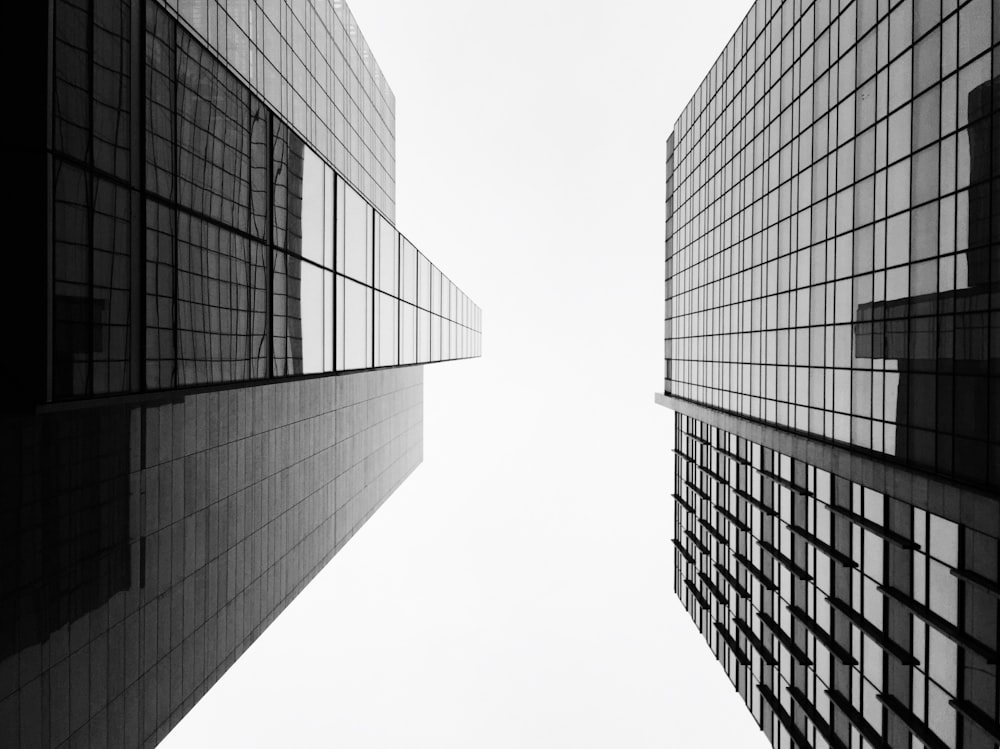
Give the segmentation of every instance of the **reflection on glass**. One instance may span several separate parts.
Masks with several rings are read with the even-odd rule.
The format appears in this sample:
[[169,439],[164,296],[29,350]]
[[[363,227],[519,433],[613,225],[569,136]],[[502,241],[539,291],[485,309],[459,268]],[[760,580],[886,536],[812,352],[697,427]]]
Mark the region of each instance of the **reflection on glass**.
[[[1000,88],[1000,78],[981,83],[985,76],[974,64],[965,77],[979,84],[974,88],[962,87],[960,121],[969,127],[959,133],[959,152],[969,156],[958,160],[958,185],[970,188],[912,212],[912,251],[914,259],[929,259],[887,271],[885,300],[859,304],[855,318],[855,357],[880,360],[884,369],[884,451],[929,468],[981,483],[1000,484],[1000,472],[990,467],[999,455],[994,445],[1000,439],[987,406],[997,399],[989,369],[996,366],[996,354],[990,350],[990,299],[1000,281],[1000,254],[991,221],[1000,213],[1000,191],[990,187],[999,167],[991,160],[1000,122],[992,112],[994,91]],[[890,256],[894,246],[890,221]],[[953,246],[960,252],[949,254]]]
[[[53,112],[52,256],[47,280],[51,302],[47,356],[51,374],[50,398],[61,399],[334,371],[335,282],[318,269],[334,270],[371,289],[471,326],[473,306],[421,253],[320,157],[318,153],[225,67],[214,54],[156,3],[148,5],[141,40],[131,40],[127,5],[95,5],[93,19],[65,0],[58,0],[52,92],[59,105]],[[431,360],[430,317],[422,326],[417,310],[388,314],[393,301],[382,302],[387,314],[355,311],[339,354],[364,367],[378,362],[422,362]],[[114,108],[114,97],[128,89],[128,75],[114,66],[131,58],[130,43],[141,53],[145,134],[140,183],[149,196],[137,214],[128,155],[135,150],[127,97]],[[450,328],[438,336],[437,350],[458,353],[479,349]],[[123,56],[97,55],[94,45],[69,43],[88,27],[101,50],[118,50]],[[142,237],[143,268],[134,268],[137,235]],[[132,288],[139,273],[145,283]]]

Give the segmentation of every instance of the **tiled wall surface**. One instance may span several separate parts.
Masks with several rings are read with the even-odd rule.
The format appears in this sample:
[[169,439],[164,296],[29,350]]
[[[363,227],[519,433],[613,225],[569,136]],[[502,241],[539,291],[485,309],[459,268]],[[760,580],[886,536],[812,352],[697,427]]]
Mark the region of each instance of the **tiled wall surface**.
[[5,746],[152,746],[163,737],[422,460],[422,367],[410,367],[198,393],[155,396],[135,404],[56,409],[36,418],[4,421],[0,430],[0,657],[0,736]]

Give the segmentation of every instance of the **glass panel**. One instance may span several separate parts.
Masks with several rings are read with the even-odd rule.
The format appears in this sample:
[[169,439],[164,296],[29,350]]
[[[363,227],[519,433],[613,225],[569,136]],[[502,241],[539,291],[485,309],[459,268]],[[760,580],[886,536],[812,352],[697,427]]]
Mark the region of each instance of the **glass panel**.
[[412,304],[417,304],[417,251],[405,237],[401,237],[400,298]]
[[89,390],[92,318],[94,305],[90,290],[91,258],[88,225],[88,197],[90,192],[89,179],[83,171],[57,161],[55,170],[53,240],[53,336],[52,365],[53,391],[56,396],[85,395]]
[[349,279],[337,277],[337,306],[338,316],[337,323],[338,343],[337,370],[346,370],[370,368],[372,364],[373,335],[372,314],[372,290]]
[[958,587],[956,578],[950,574],[949,568],[932,558],[928,562],[929,607],[952,623],[957,623],[958,614],[957,607]]
[[431,271],[430,276],[431,282],[430,297],[431,303],[429,308],[432,313],[441,314],[442,296],[442,279],[440,271],[432,263],[430,269]]
[[441,353],[442,349],[441,338],[441,318],[437,315],[431,313],[430,322],[430,361],[439,361],[442,357]]
[[[175,212],[151,200],[146,202],[146,254],[145,343],[146,353],[145,372],[146,386],[150,389],[158,389],[176,385],[174,334],[173,324],[174,314]],[[55,225],[61,227],[71,227],[71,223],[61,219]]]
[[376,305],[377,329],[375,366],[390,366],[398,364],[398,300],[381,292],[376,292]]
[[177,28],[176,132],[177,200],[197,213],[243,230],[249,226],[250,168],[250,125],[249,92],[214,56],[188,33]]
[[423,254],[418,252],[417,281],[418,285],[417,302],[418,307],[427,310],[431,310],[431,264]]
[[418,310],[418,317],[417,346],[417,361],[423,363],[431,361],[431,313],[425,310]]
[[935,558],[953,567],[958,567],[958,525],[954,522],[934,514],[928,514],[930,525],[930,554]]
[[91,376],[93,394],[124,392],[130,388],[128,365],[129,361],[129,332],[131,313],[131,208],[130,191],[126,188],[95,177],[93,184],[93,216],[92,325],[93,367]]
[[342,210],[338,211],[338,236],[344,240],[338,248],[338,271],[367,285],[371,285],[373,276],[372,223],[373,210],[353,188],[342,180],[338,180],[339,190],[338,198],[343,197]]
[[249,232],[258,239],[265,240],[268,234],[268,216],[267,207],[269,199],[268,173],[269,167],[268,163],[270,150],[268,133],[270,114],[266,107],[256,97],[250,96],[250,120],[250,221]]
[[[148,190],[168,198],[173,196],[173,148],[174,134],[175,24],[166,11],[154,3],[148,3],[146,19],[146,114],[145,153],[146,157],[145,184]],[[80,104],[64,100],[57,80],[54,86],[55,105],[60,111],[74,112]],[[55,134],[57,146],[70,153],[73,147],[64,140],[70,137],[75,142],[77,137],[72,130],[60,130],[58,126]],[[80,72],[85,71],[85,65],[77,64],[71,69]],[[78,31],[86,28],[85,19],[78,22]],[[85,122],[83,118],[73,117],[74,122]],[[85,49],[85,41],[80,47]],[[57,58],[61,56],[57,48]]]
[[177,333],[178,385],[187,385],[257,378],[266,375],[263,356],[266,331],[266,254],[264,248],[242,236],[183,212],[179,212],[177,243]]
[[[302,338],[297,342],[301,358],[301,366],[299,370],[304,374],[317,373],[324,370],[325,317],[324,310],[324,271],[318,267],[302,261],[301,288],[300,302],[298,306],[299,324]],[[299,262],[293,258],[292,262]]]
[[302,256],[321,266],[325,259],[325,249],[324,245],[325,223],[324,208],[326,203],[325,194],[325,166],[321,159],[310,149],[306,147],[303,152],[302,182],[301,195],[298,208],[300,213],[302,245]]
[[324,166],[324,229],[322,265],[330,270],[334,269],[334,246],[335,240],[333,223],[335,212],[335,185],[334,171],[328,166]]
[[400,304],[400,364],[410,364],[415,363],[417,351],[417,309],[406,302]]
[[[130,14],[129,3],[122,0],[93,3],[93,44],[92,77],[93,95],[91,103],[93,118],[93,162],[95,167],[123,179],[129,179],[131,134],[130,129]],[[55,68],[62,73],[83,74],[71,64]],[[63,122],[78,113],[59,109]],[[82,118],[76,122],[86,122]]]
[[376,220],[378,227],[378,237],[377,248],[378,254],[376,288],[394,296],[398,296],[398,267],[399,261],[398,234],[391,224],[380,215],[376,215]]
[[334,276],[333,272],[325,271],[323,275],[323,323],[324,327],[323,334],[323,372],[334,372]]

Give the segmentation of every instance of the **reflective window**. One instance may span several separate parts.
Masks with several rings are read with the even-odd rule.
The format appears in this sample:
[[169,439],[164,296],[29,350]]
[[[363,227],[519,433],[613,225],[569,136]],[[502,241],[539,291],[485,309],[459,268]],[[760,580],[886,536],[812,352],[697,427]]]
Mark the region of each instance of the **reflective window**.
[[338,345],[336,366],[338,370],[349,370],[373,367],[373,323],[372,290],[350,279],[337,277],[337,337]]
[[373,211],[353,188],[342,180],[338,180],[338,200],[340,200],[338,214],[338,259],[337,271],[362,283],[370,285],[373,280]]
[[[323,131],[307,144],[296,113],[277,115],[213,50],[212,24],[185,4],[178,12],[209,37],[196,36],[155,2],[147,2],[139,71],[144,84],[144,160],[133,175],[132,74],[123,63],[133,59],[129,4],[111,0],[84,12],[66,0],[54,5],[51,130],[53,139],[53,253],[49,279],[52,310],[50,325],[51,396],[56,399],[425,362],[438,358],[479,355],[479,310],[391,225],[389,197],[364,174],[352,173],[350,181],[334,173]],[[232,27],[229,63],[249,76],[253,41],[243,28]],[[281,66],[281,36],[265,17],[264,44],[275,55],[265,81]],[[137,175],[146,194],[137,208],[131,182]],[[248,23],[245,10],[231,9]],[[292,101],[295,112],[305,99]]]
[[377,237],[376,248],[377,252],[376,277],[376,287],[380,290],[397,297],[399,293],[398,279],[399,263],[399,247],[398,234],[388,221],[378,215],[377,220]]
[[[1000,487],[1000,435],[971,419],[941,418],[927,409],[957,413],[960,398],[992,403],[993,379],[983,367],[983,353],[940,348],[938,341],[986,341],[993,318],[982,328],[967,313],[990,306],[987,289],[1000,270],[985,248],[996,245],[995,209],[997,161],[989,155],[995,149],[996,9],[990,0],[943,5],[906,0],[882,6],[870,2],[810,5],[797,20],[805,25],[792,61],[804,75],[799,85],[786,85],[784,49],[793,37],[758,35],[772,24],[763,2],[746,19],[678,119],[667,146],[667,301],[665,347],[666,393],[891,455],[924,468],[994,488]],[[964,392],[946,384],[956,368],[967,372]],[[836,325],[851,327],[853,346],[839,346]],[[829,285],[850,278],[853,296]],[[833,370],[853,370],[846,379]],[[956,306],[964,312],[939,314]]]
[[375,366],[391,366],[399,363],[398,352],[398,329],[399,303],[397,299],[387,294],[380,292],[376,292],[376,329],[377,327]]

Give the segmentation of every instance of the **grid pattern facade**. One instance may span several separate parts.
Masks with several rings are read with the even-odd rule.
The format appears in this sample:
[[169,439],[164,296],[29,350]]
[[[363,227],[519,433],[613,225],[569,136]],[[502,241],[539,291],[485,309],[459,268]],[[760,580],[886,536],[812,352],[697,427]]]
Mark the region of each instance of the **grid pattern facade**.
[[18,8],[16,27],[39,41],[40,54],[17,85],[29,127],[22,210],[38,251],[18,253],[15,276],[36,293],[17,300],[15,349],[24,354],[0,424],[0,745],[25,747],[150,747],[159,742],[422,460],[423,363],[480,355],[480,310],[391,224],[394,211],[394,100],[345,4],[336,0],[54,0]]
[[324,157],[322,146],[308,140],[166,8],[153,0],[58,0],[53,5],[52,132],[50,147],[52,179],[51,330],[48,370],[50,400],[416,364],[475,356],[480,352],[481,311]]
[[675,440],[674,589],[743,699],[775,747],[908,747],[991,749],[999,741],[997,651],[1000,604],[1000,563],[997,533],[921,509],[906,499],[881,493],[685,415],[677,414]]
[[884,455],[976,485],[1000,489],[1000,251],[1000,53],[1000,11],[994,0],[759,0],[749,12],[676,124],[667,154],[666,393]]
[[4,501],[0,518],[0,735],[5,746],[123,747],[156,745],[422,460],[423,368],[411,367],[191,394],[178,398],[148,395],[145,405],[89,408],[3,422],[0,479]]
[[164,0],[164,5],[185,24],[212,53],[227,64],[252,91],[317,149],[321,156],[358,189],[380,211],[394,221],[395,211],[395,98],[345,1],[341,0]]

